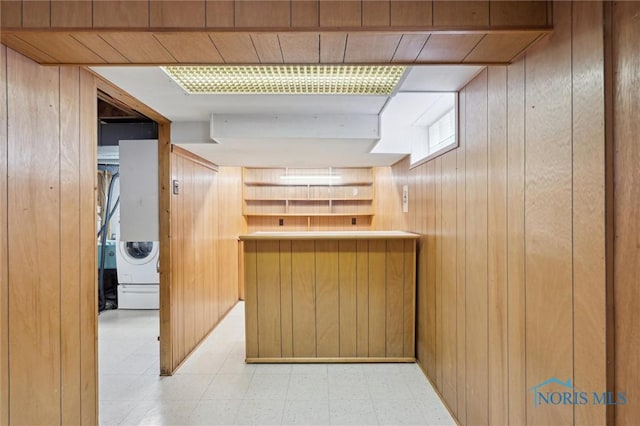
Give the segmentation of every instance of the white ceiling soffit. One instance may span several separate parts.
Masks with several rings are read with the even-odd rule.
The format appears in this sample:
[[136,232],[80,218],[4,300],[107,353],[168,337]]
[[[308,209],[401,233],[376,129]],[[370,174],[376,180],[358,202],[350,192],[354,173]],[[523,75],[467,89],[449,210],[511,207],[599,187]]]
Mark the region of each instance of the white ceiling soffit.
[[385,166],[393,164],[405,156],[405,154],[373,154],[369,152],[374,142],[364,140],[342,139],[328,139],[324,140],[312,139],[265,139],[261,140],[253,139],[220,139],[218,144],[201,143],[197,144],[185,144],[180,146],[219,165],[226,166],[271,167],[354,167]]
[[[219,138],[220,145],[214,144],[207,133],[211,114],[268,114],[283,115],[290,114],[307,115],[342,114],[347,115],[380,114],[389,98],[385,96],[335,95],[189,95],[158,67],[91,67],[96,72],[172,121],[172,141],[220,165],[274,166],[366,166],[389,165],[402,158],[405,154],[369,153],[374,144],[369,138],[358,143],[353,140],[337,139],[316,139],[302,138],[284,141],[275,141],[264,139],[243,140],[239,138]],[[483,68],[474,66],[415,66],[410,68],[400,88],[399,92],[424,91],[458,91]],[[409,152],[403,148],[394,152]],[[196,144],[190,142],[209,142]]]
[[274,139],[320,140],[335,139],[360,139],[374,142],[379,139],[379,122],[377,114],[317,114],[313,115],[293,114],[211,114],[210,138],[216,141],[226,139],[248,139],[252,138],[261,140]]
[[448,66],[434,65],[430,66],[411,66],[400,88],[400,92],[454,92],[460,90],[480,72],[485,67],[481,66]]

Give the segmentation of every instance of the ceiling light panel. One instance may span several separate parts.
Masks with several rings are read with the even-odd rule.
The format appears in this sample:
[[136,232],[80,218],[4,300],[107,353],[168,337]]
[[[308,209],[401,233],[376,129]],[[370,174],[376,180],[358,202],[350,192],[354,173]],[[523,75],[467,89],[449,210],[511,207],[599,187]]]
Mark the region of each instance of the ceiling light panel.
[[294,94],[365,95],[390,95],[401,78],[405,69],[403,66],[169,66],[162,69],[188,93],[193,94]]

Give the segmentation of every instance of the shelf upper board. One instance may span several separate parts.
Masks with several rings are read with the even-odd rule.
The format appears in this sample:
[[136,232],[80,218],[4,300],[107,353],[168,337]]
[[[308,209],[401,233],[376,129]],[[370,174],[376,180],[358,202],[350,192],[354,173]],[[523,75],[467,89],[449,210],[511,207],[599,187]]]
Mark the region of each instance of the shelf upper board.
[[244,213],[244,216],[256,216],[283,217],[336,217],[338,216],[345,217],[352,216],[350,217],[365,216],[374,216],[374,213]]

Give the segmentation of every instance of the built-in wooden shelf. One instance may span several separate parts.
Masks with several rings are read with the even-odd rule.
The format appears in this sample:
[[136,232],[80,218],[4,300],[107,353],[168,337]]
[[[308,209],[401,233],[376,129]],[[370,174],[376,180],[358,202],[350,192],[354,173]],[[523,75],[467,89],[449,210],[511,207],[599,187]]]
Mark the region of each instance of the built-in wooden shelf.
[[373,170],[369,168],[316,168],[312,169],[272,168],[245,168],[243,172],[243,213],[247,218],[270,217],[295,217],[299,218],[344,217],[369,217],[368,222],[373,215],[374,188]]

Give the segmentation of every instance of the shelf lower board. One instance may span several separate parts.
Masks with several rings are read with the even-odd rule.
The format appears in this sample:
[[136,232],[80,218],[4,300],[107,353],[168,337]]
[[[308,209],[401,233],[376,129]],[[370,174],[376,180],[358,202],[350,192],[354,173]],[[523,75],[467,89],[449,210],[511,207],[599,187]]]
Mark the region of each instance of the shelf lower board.
[[374,213],[245,213],[244,216],[249,217],[258,217],[262,216],[275,217],[339,217],[337,216],[343,217],[352,216],[350,217],[359,216],[374,216]]
[[289,357],[285,358],[246,358],[246,363],[413,363],[417,360],[413,357]]

